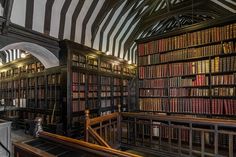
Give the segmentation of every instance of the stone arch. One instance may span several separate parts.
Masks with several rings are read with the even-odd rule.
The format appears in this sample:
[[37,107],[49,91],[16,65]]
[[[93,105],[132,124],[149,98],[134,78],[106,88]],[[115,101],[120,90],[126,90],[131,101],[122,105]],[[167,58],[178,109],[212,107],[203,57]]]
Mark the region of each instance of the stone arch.
[[59,60],[52,52],[45,48],[37,44],[32,43],[28,42],[19,42],[11,44],[10,44],[2,48],[0,51],[3,51],[11,49],[20,49],[28,52],[38,59],[45,67],[45,68],[49,68],[57,66],[59,66]]

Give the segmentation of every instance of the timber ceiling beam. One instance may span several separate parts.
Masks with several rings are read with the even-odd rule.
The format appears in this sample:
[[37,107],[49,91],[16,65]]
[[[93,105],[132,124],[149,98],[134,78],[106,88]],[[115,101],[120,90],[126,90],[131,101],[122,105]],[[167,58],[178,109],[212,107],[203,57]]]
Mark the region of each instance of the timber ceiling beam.
[[153,22],[158,20],[158,21],[168,17],[173,16],[177,14],[181,14],[185,11],[188,10],[192,10],[192,8],[199,7],[201,4],[202,6],[204,2],[203,0],[199,0],[199,1],[192,3],[192,1],[186,1],[179,3],[172,7],[170,11],[169,11],[165,9],[161,9],[161,10],[154,13],[148,17],[144,17],[143,21],[142,19],[142,24],[143,26],[148,25]]

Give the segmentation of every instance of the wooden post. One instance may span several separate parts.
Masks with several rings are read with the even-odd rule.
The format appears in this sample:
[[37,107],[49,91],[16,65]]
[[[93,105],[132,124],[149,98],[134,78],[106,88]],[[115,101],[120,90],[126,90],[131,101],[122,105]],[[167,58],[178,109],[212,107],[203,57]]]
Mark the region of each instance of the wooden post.
[[228,142],[229,148],[229,157],[233,157],[234,155],[233,156],[234,152],[233,148],[234,150],[233,145],[233,134],[229,134],[229,142],[228,140],[229,144]]
[[117,136],[118,142],[120,145],[121,139],[121,106],[122,105],[118,104],[118,114],[119,112],[117,119]]
[[85,110],[85,126],[84,130],[85,128],[84,134],[84,138],[86,139],[84,139],[87,143],[88,141],[88,137],[89,139],[88,135],[89,137],[88,132],[88,128],[90,124],[89,111],[90,110]]
[[205,155],[205,144],[204,133],[205,135],[204,131],[201,131],[201,157],[204,157]]
[[218,125],[215,125],[214,128],[214,153],[216,157],[218,154]]

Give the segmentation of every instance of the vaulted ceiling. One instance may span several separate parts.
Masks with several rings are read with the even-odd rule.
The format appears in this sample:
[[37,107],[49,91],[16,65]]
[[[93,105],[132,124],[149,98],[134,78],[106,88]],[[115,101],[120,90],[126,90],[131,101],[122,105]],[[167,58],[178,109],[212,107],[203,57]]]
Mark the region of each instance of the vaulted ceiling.
[[187,25],[207,20],[226,16],[236,12],[236,0],[14,0],[11,15],[11,22],[29,29],[60,39],[68,39],[88,46],[104,52],[109,52],[113,55],[124,59],[136,62],[136,46],[134,41],[137,39],[159,34],[168,31]]

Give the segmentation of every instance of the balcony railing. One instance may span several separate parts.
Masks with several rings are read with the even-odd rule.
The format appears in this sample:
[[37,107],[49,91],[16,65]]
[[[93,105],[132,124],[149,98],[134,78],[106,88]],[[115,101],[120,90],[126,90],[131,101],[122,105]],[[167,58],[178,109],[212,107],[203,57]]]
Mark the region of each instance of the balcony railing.
[[114,144],[125,147],[138,149],[144,151],[175,156],[207,156],[228,157],[232,157],[236,156],[236,120],[217,119],[209,118],[202,118],[179,116],[156,115],[152,114],[142,113],[119,112],[108,115],[92,119],[89,119],[89,115],[86,116],[86,131],[85,140],[90,142],[94,142],[104,146],[110,147]]

